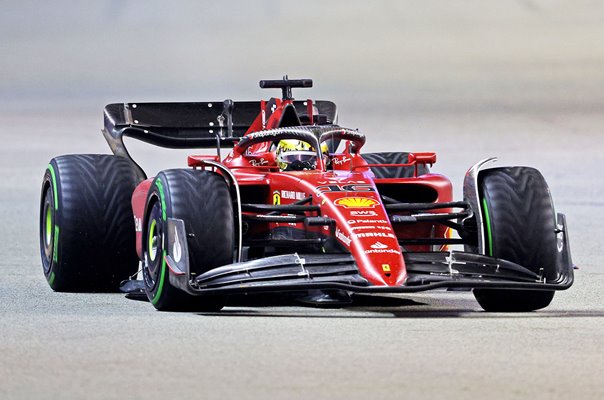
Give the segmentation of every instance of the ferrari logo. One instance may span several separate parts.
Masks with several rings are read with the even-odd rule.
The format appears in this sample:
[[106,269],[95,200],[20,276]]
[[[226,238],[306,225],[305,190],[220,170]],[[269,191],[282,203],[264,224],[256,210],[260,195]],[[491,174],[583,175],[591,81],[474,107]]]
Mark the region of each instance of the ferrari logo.
[[382,270],[385,272],[389,272],[391,271],[390,266],[389,264],[382,264]]
[[273,205],[280,205],[281,201],[281,196],[279,191],[274,191],[273,194]]
[[379,202],[371,198],[355,197],[347,197],[345,198],[341,198],[335,201],[335,204],[339,206],[343,206],[346,208],[371,208],[375,207]]

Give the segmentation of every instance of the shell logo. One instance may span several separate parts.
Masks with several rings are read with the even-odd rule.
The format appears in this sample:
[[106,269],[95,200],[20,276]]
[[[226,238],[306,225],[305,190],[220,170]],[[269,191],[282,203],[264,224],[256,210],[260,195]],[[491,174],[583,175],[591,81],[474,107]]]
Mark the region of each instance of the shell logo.
[[348,197],[344,198],[336,199],[335,204],[339,206],[343,206],[346,208],[372,208],[379,204],[376,200],[370,198],[358,197]]

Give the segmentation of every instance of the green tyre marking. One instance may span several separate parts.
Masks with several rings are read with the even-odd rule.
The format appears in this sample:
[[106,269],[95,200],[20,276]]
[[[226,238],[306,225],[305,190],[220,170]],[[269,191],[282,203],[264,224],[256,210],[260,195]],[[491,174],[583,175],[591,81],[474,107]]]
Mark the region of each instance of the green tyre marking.
[[51,207],[48,207],[46,213],[46,224],[45,235],[44,239],[47,247],[49,243],[50,244],[51,237],[53,233],[52,226],[51,227],[52,221]]
[[55,210],[58,210],[58,193],[56,189],[57,188],[56,179],[56,175],[53,167],[50,163],[47,168],[50,172],[52,181],[52,186],[51,190],[53,191],[54,202]]
[[49,285],[52,286],[54,282],[55,278],[55,274],[56,273],[52,272],[51,273],[48,280]]
[[166,218],[166,208],[164,192],[163,186],[160,179],[156,179],[155,183],[159,191],[162,211],[162,218],[165,222]]
[[154,261],[156,256],[158,255],[154,254],[153,253],[153,239],[155,235],[156,224],[156,220],[154,218],[151,223],[151,226],[149,230],[148,237],[148,247],[147,251],[149,252],[149,256],[151,257],[151,261]]
[[487,232],[488,242],[488,254],[489,256],[493,256],[493,247],[492,234],[490,218],[489,213],[487,206],[486,198],[483,198],[483,207]]
[[158,286],[159,286],[157,291],[156,294],[151,302],[155,306],[160,299],[160,298],[163,291],[164,282],[166,273],[166,263],[165,259],[166,255],[166,251],[164,249],[162,256],[162,263],[160,275],[160,280]]
[[59,232],[59,228],[56,224],[55,226],[54,236],[53,251],[53,262],[57,263],[58,261],[58,250]]
[[[166,263],[165,259],[167,251],[163,250],[162,255],[162,262],[160,275],[160,279],[158,285],[158,289],[151,303],[155,305],[159,302],[164,288],[166,271]],[[162,218],[164,221],[167,219],[165,198],[163,185],[160,179],[158,177],[155,182],[159,192],[162,211]]]

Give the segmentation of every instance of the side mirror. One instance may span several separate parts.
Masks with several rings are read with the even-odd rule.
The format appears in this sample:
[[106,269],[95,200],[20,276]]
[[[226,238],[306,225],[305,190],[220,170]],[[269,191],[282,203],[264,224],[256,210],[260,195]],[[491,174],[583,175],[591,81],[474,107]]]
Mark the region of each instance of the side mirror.
[[410,163],[414,162],[420,164],[430,164],[431,167],[436,161],[436,154],[432,152],[420,152],[418,153],[410,153],[408,157],[408,162]]

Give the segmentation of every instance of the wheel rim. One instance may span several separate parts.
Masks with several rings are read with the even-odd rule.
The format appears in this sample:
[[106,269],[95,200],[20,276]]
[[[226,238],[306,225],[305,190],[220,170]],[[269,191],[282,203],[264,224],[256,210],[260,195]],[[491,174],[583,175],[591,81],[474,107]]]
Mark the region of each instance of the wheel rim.
[[153,219],[150,226],[149,230],[148,239],[148,246],[147,250],[151,261],[155,261],[157,253],[158,238],[156,234],[156,232],[157,224],[156,219]]
[[52,238],[52,217],[51,208],[46,205],[45,206],[46,210],[45,229],[45,245],[48,246],[51,244]]
[[53,257],[54,245],[55,215],[52,189],[49,184],[45,190],[44,198],[41,209],[40,237],[40,241],[43,259],[44,260],[43,265],[45,273],[49,273],[51,266]]
[[161,270],[162,234],[163,236],[161,220],[161,207],[159,201],[155,201],[149,214],[146,232],[147,232],[147,244],[145,247],[145,259],[143,271],[143,277],[148,288],[154,288],[157,283]]

